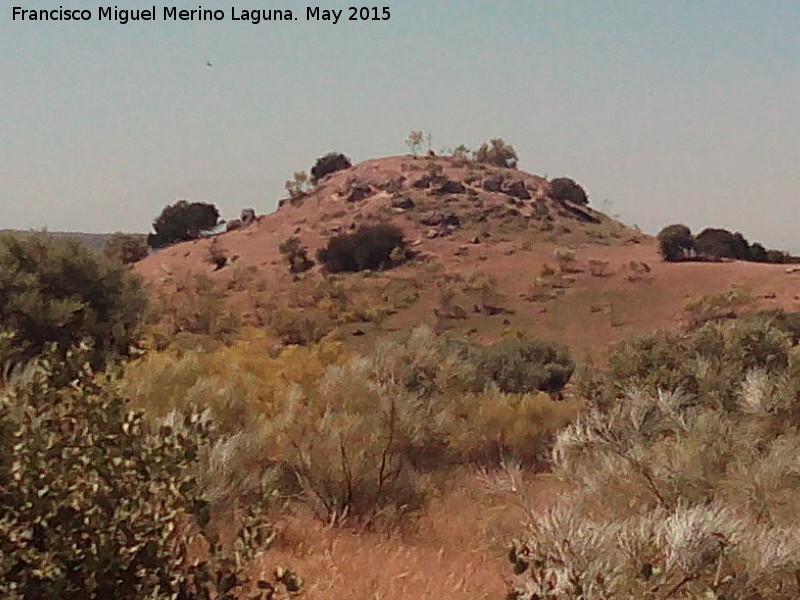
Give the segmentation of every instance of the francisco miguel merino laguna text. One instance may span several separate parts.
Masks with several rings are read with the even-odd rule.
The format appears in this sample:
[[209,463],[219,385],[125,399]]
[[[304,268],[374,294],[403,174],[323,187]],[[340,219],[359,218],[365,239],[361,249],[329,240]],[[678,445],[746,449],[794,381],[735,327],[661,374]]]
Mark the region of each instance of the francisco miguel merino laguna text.
[[[322,9],[318,7],[305,7],[306,21],[325,21],[336,25],[343,16],[350,21],[385,21],[390,19],[390,7],[369,7],[365,6],[334,10]],[[70,9],[61,7],[49,9],[28,9],[16,5],[12,9],[12,21],[92,21],[95,13],[88,9]],[[230,21],[245,21],[255,25],[267,21],[290,21],[299,20],[301,11],[286,9],[240,9],[230,7]],[[116,6],[99,6],[96,10],[96,21],[115,21],[123,25],[133,21],[158,21],[158,13],[155,6],[145,9],[121,9]],[[226,12],[221,9],[206,9],[199,5],[196,9],[180,9],[174,6],[161,7],[161,21],[226,21]]]

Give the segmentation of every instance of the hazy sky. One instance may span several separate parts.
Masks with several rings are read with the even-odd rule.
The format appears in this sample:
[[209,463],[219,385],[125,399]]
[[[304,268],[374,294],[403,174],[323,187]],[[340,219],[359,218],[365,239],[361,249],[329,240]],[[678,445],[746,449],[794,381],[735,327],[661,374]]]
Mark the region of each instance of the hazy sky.
[[[164,206],[184,197],[217,203],[226,218],[235,218],[243,206],[269,213],[284,194],[283,182],[328,151],[340,150],[356,161],[407,152],[403,141],[412,128],[432,133],[435,150],[464,143],[473,148],[492,137],[502,137],[516,147],[522,169],[541,175],[573,177],[588,190],[591,204],[651,233],[672,222],[739,229],[751,240],[800,252],[797,203],[800,185],[800,1],[565,1],[387,0],[389,21],[347,22],[347,2],[306,3],[293,0],[156,4],[158,21],[123,24],[96,21],[99,2],[61,0],[61,7],[91,9],[91,22],[12,22],[12,6],[55,8],[57,1],[0,0],[0,227],[88,231],[146,231]],[[226,12],[222,22],[166,22],[161,19],[163,6],[218,8]],[[230,20],[230,9],[291,8],[301,20],[255,24]],[[339,24],[307,22],[306,6],[345,10]],[[119,8],[149,8],[154,2],[119,2]]]

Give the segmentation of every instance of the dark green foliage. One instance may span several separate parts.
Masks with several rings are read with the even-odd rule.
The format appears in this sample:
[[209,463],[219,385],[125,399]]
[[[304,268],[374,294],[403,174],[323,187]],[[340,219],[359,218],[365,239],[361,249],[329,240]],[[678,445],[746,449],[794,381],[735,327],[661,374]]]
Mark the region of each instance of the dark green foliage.
[[509,393],[524,393],[537,391],[558,392],[567,384],[574,370],[574,364],[565,347],[550,342],[528,337],[506,338],[491,347],[478,349],[472,359],[474,363],[477,389],[482,389],[491,382],[495,383],[501,391]]
[[311,169],[311,183],[314,185],[326,176],[338,171],[350,168],[352,165],[350,159],[343,154],[338,152],[331,152],[315,160],[315,164]]
[[750,245],[746,238],[739,232],[733,233],[727,230],[719,228],[707,228],[697,235],[693,237],[689,228],[684,225],[677,224],[668,226],[662,229],[658,236],[660,251],[665,260],[669,261],[698,260],[719,260],[725,258],[756,262],[781,263],[800,262],[800,260],[790,256],[786,253],[776,250],[767,250],[761,243],[754,243]]
[[753,319],[757,320],[761,319],[766,322],[789,335],[794,345],[800,344],[800,311],[784,311],[780,309],[769,309],[754,314],[754,315],[747,317],[748,320]]
[[[708,324],[688,333],[657,333],[619,342],[612,347],[609,355],[605,383],[609,387],[599,395],[607,400],[633,385],[652,391],[659,389],[697,394],[722,406],[730,407],[734,404],[742,381],[750,370],[756,369],[771,373],[781,372],[789,365],[793,339],[797,334],[791,329],[797,326],[796,318],[778,314],[755,315],[741,320],[718,324]],[[595,397],[596,390],[585,390],[587,395]]]
[[220,214],[217,207],[212,204],[200,202],[189,202],[185,200],[181,200],[166,207],[153,224],[154,233],[148,235],[147,242],[150,247],[155,249],[179,242],[195,239],[204,233],[214,229],[218,224]]
[[706,228],[694,238],[695,249],[700,256],[717,259],[722,258],[728,258],[742,260],[747,260],[749,257],[749,245],[746,239],[739,233],[732,233],[728,230],[715,228]]
[[755,262],[767,262],[768,255],[767,251],[763,245],[756,242],[751,245],[748,252],[748,256],[747,260]]
[[317,251],[317,258],[331,272],[355,272],[369,269],[376,270],[393,266],[404,252],[407,244],[400,229],[392,224],[383,223],[362,226],[353,233],[337,235],[329,240],[327,246]]
[[483,143],[475,153],[475,158],[476,162],[490,164],[496,166],[508,168],[516,168],[518,160],[516,152],[512,145],[508,144],[501,138],[495,138],[490,140],[489,144]]
[[551,188],[553,197],[557,200],[570,202],[576,204],[582,204],[584,205],[589,203],[588,196],[583,187],[570,178],[556,178],[551,181]]
[[663,228],[658,235],[659,247],[662,257],[667,261],[679,261],[684,260],[689,257],[694,247],[694,239],[689,228],[681,224],[675,224]]
[[126,264],[134,263],[145,258],[148,254],[147,236],[140,234],[128,234],[120,232],[115,232],[106,242],[102,251],[104,258]]
[[313,267],[315,263],[308,256],[308,251],[307,247],[303,246],[299,238],[293,236],[283,241],[279,246],[279,250],[286,259],[289,265],[290,272],[294,274],[302,273]]
[[17,359],[24,360],[39,354],[52,343],[67,347],[87,338],[93,346],[93,364],[100,365],[114,356],[127,355],[131,345],[137,343],[146,305],[146,298],[140,278],[119,262],[101,261],[84,245],[75,241],[52,239],[43,233],[22,238],[10,235],[0,237],[0,328],[16,333]]
[[[119,394],[114,380],[81,367],[86,357],[80,351],[66,353],[66,363],[51,357],[32,364],[16,384],[0,393],[0,597],[11,600],[83,600],[88,598],[126,600],[200,600],[269,599],[282,597],[299,583],[289,571],[277,572],[276,580],[259,582],[256,595],[239,595],[247,580],[243,573],[243,562],[252,558],[255,542],[271,533],[267,525],[257,526],[250,510],[233,553],[225,551],[210,531],[208,503],[199,492],[197,461],[210,430],[197,418],[187,418],[173,426],[151,427]],[[197,536],[205,538],[208,551],[198,554]],[[58,382],[77,373],[68,387]]]
[[766,262],[770,263],[781,264],[791,262],[793,262],[789,260],[789,255],[785,252],[773,249],[769,249],[766,254]]

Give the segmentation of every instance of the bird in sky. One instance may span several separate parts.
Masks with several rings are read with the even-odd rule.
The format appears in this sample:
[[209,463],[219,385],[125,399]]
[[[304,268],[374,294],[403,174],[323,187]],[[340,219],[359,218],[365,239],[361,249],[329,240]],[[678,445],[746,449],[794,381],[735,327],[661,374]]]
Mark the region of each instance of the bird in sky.
[[209,67],[213,67],[213,63],[209,60],[207,61],[206,62],[206,66]]

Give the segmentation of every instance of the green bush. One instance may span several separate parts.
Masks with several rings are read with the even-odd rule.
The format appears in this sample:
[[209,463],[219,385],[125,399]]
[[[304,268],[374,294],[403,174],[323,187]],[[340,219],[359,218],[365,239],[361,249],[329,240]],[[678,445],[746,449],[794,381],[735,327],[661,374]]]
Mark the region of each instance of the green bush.
[[[51,356],[30,365],[18,380],[0,393],[0,571],[0,596],[12,600],[82,600],[86,598],[206,600],[234,600],[248,583],[243,565],[272,533],[268,524],[258,524],[256,513],[248,509],[233,552],[226,551],[211,531],[208,504],[198,489],[197,460],[209,431],[199,418],[188,418],[180,427],[152,427],[120,397],[115,380],[81,367],[86,357],[82,351],[67,352],[65,361]],[[257,582],[259,593],[248,598],[277,599],[298,588],[299,582],[290,572],[280,570],[274,579]],[[66,377],[72,380],[67,388],[58,383]],[[205,540],[205,552],[198,552],[200,539]]]
[[772,374],[784,373],[791,363],[793,335],[772,316],[754,317],[738,321],[732,321],[719,324],[709,323],[689,333],[671,333],[661,332],[619,342],[610,348],[608,366],[603,383],[597,382],[584,392],[602,404],[610,402],[624,390],[636,387],[651,391],[664,390],[698,394],[722,408],[730,408],[736,404],[737,390],[748,373],[754,370]]
[[475,162],[489,164],[500,167],[511,168],[516,168],[518,157],[516,152],[512,145],[508,144],[501,138],[492,138],[489,144],[483,143],[474,154]]
[[768,254],[766,248],[760,243],[756,242],[751,245],[748,252],[748,256],[747,260],[755,262],[767,262]]
[[675,224],[663,228],[658,234],[657,238],[659,242],[659,249],[664,260],[672,262],[686,260],[690,255],[694,248],[694,239],[689,228],[681,224]]
[[352,165],[350,159],[343,154],[338,152],[331,152],[317,159],[314,165],[311,169],[311,183],[315,185],[326,176],[338,171],[350,168]]
[[556,178],[551,181],[551,188],[553,197],[557,200],[572,202],[570,203],[585,205],[589,203],[588,196],[583,187],[570,178]]
[[212,204],[200,202],[189,202],[185,200],[180,200],[174,204],[166,206],[153,224],[154,233],[150,233],[147,238],[148,245],[152,248],[157,249],[179,242],[195,239],[217,227],[220,215],[217,207]]
[[83,244],[69,240],[52,238],[43,233],[22,237],[10,235],[0,236],[0,328],[15,332],[17,359],[26,360],[40,353],[53,342],[65,348],[87,338],[93,346],[92,361],[97,366],[114,356],[126,356],[139,338],[146,305],[146,297],[139,277],[118,262],[101,261]]
[[403,236],[402,231],[395,225],[384,223],[383,224],[363,225],[353,233],[344,233],[329,239],[328,244],[317,252],[317,258],[331,273],[342,272],[355,272],[369,269],[374,270],[388,268],[397,263],[397,259],[404,256],[407,243]]
[[489,347],[476,350],[473,359],[476,369],[476,385],[479,390],[491,383],[495,383],[501,391],[512,393],[527,393],[536,391],[559,392],[569,380],[574,369],[574,364],[565,348],[549,342],[527,337],[518,337],[505,339]]
[[706,228],[697,235],[694,239],[694,246],[697,252],[700,256],[718,259],[721,258],[729,258],[741,260],[749,260],[750,247],[747,241],[741,233],[732,233],[728,230],[715,228]]
[[308,270],[314,266],[314,261],[308,258],[308,248],[303,246],[299,238],[292,236],[279,244],[279,251],[284,256],[288,263],[290,272],[294,274],[302,273]]
[[137,262],[148,256],[147,236],[140,234],[129,234],[116,232],[106,241],[102,252],[105,259],[118,261],[124,264],[129,264]]

